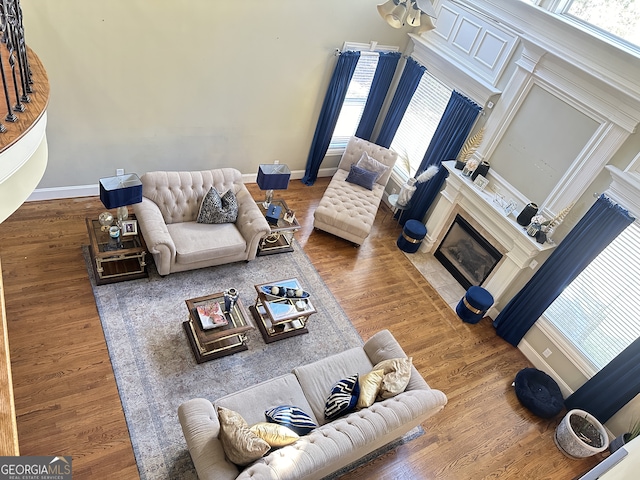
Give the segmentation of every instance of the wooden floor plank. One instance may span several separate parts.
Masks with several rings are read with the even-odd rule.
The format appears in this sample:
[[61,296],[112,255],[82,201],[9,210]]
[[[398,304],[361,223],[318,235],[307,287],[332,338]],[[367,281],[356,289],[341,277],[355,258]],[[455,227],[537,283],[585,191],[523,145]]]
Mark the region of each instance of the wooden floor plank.
[[[497,337],[488,319],[473,326],[462,322],[394,244],[401,229],[382,206],[371,234],[361,247],[312,228],[313,213],[329,179],[320,179],[310,188],[293,179],[288,190],[278,192],[295,211],[302,228],[295,236],[364,340],[385,327],[394,334],[431,386],[445,392],[450,400],[445,409],[424,423],[425,434],[346,475],[345,479],[452,479],[515,478],[546,479],[572,478],[590,468],[599,457],[578,461],[566,459],[553,444],[553,433],[558,420],[536,419],[517,402],[511,384],[516,372],[530,364],[520,352]],[[73,455],[74,479],[139,479],[125,421],[81,249],[88,241],[84,217],[98,215],[104,208],[96,197],[26,203],[0,226],[0,244],[20,446],[22,455]],[[248,185],[255,199],[264,194],[254,185]]]

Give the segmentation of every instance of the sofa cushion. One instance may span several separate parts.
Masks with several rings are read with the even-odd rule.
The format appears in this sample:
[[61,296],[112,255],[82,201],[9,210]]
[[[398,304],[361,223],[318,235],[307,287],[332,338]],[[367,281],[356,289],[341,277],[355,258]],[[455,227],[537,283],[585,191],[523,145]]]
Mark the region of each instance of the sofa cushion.
[[392,397],[404,391],[408,385],[412,370],[412,357],[406,358],[401,358],[387,359],[375,365],[374,370],[382,369],[384,374],[380,390],[380,397],[384,399]]
[[228,223],[235,223],[238,215],[238,203],[234,192],[230,189],[221,196],[215,187],[211,187],[209,191],[202,200],[197,218],[197,223],[215,224]]
[[282,405],[265,411],[265,417],[269,422],[290,428],[299,435],[306,435],[318,426],[311,416],[299,407],[288,405]]
[[374,370],[364,375],[361,375],[359,379],[360,393],[356,407],[359,409],[365,408],[371,406],[375,401],[379,393],[384,375],[384,370],[380,369],[378,370]]
[[317,418],[314,414],[295,375],[291,373],[276,377],[219,398],[215,402],[215,406],[223,406],[238,412],[243,416],[250,425],[266,420],[265,411],[278,406],[287,405],[294,405],[309,415],[314,423],[318,424]]
[[377,177],[377,173],[359,167],[354,164],[351,165],[349,173],[345,181],[365,188],[369,190],[372,190]]
[[167,224],[167,229],[175,245],[176,251],[176,263],[187,264],[199,262],[216,257],[222,257],[240,254],[247,248],[246,241],[234,224],[230,223],[212,225],[193,222]]
[[378,161],[374,158],[370,156],[367,152],[362,152],[362,155],[360,159],[356,164],[356,166],[369,171],[377,173],[376,180],[386,173],[390,168],[390,167]]
[[328,394],[338,379],[345,378],[355,373],[366,373],[372,370],[372,364],[361,347],[356,347],[303,366],[296,367],[293,371],[317,421],[321,424],[328,422],[324,417],[325,404]]
[[264,422],[258,422],[258,423],[250,427],[250,431],[252,432],[265,441],[272,447],[282,447],[295,442],[300,438],[298,434],[288,427],[274,423]]
[[325,405],[325,418],[331,420],[335,419],[355,409],[360,393],[357,373],[346,378],[339,380],[332,388]]
[[225,453],[229,460],[237,465],[244,466],[260,458],[271,449],[270,445],[254,433],[250,431],[248,424],[238,413],[223,407],[218,407],[218,414],[220,425],[220,439]]

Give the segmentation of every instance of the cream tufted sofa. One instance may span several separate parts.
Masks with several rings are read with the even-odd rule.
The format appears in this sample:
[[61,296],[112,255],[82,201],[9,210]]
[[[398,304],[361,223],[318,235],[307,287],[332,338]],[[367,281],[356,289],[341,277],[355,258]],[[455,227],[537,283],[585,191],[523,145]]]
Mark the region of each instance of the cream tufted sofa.
[[[142,175],[143,201],[133,206],[143,236],[160,275],[221,264],[254,259],[260,239],[270,232],[270,228],[264,216],[242,181],[242,174],[234,168],[187,172],[156,171]],[[196,223],[201,201],[213,185],[221,194],[232,188],[239,204],[237,222],[213,225]]]
[[[407,356],[389,331],[384,330],[375,334],[361,347],[354,348],[295,369],[291,372],[218,399],[214,402],[201,398],[192,399],[179,406],[178,413],[186,443],[200,480],[264,479],[283,480],[320,479],[350,464],[401,436],[445,407],[448,399],[444,393],[429,386],[414,366],[406,391],[391,398],[376,402],[372,406],[331,421],[325,420],[323,412],[326,399],[335,382],[350,375],[368,373],[375,364],[387,359]],[[221,442],[218,438],[220,427],[215,406],[222,406],[240,413],[250,426],[265,420],[264,411],[278,405],[293,405],[299,407],[315,419],[320,426],[290,445],[275,450],[242,470],[226,459]]]
[[[336,171],[321,200],[314,214],[314,227],[345,239],[357,245],[361,245],[368,236],[370,232],[387,183],[390,177],[392,169],[397,159],[397,154],[393,151],[375,144],[353,136],[347,146]],[[369,156],[390,167],[388,171],[377,180],[372,191],[345,181],[349,173],[351,164],[359,160],[363,152],[367,152]]]

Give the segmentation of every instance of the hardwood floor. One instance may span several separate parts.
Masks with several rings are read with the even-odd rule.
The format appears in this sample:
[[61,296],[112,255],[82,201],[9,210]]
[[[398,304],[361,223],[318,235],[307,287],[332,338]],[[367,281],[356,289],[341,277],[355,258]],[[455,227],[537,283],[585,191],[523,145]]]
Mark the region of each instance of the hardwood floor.
[[[488,319],[473,326],[460,321],[394,243],[401,229],[382,206],[371,235],[360,248],[323,232],[312,230],[313,212],[329,180],[320,178],[313,187],[306,187],[296,180],[281,193],[303,226],[296,237],[364,340],[385,327],[394,334],[431,386],[445,392],[450,400],[444,410],[424,423],[425,434],[343,477],[349,479],[486,479],[491,478],[570,479],[590,468],[599,458],[569,460],[554,446],[553,433],[558,420],[544,420],[534,417],[518,403],[511,386],[515,373],[530,364],[519,351],[497,337]],[[73,455],[74,479],[133,479],[139,478],[100,322],[80,247],[88,242],[84,217],[98,215],[104,208],[97,197],[26,203],[0,226],[0,244],[20,449],[22,455]],[[254,185],[248,185],[255,199],[264,194]]]

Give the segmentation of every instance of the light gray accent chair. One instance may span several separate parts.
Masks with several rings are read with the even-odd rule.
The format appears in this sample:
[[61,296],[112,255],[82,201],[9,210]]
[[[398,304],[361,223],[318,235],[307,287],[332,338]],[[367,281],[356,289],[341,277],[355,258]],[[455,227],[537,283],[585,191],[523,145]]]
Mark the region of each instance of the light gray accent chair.
[[[270,228],[259,207],[253,199],[243,182],[241,172],[231,167],[201,171],[160,171],[145,173],[140,177],[143,187],[143,197],[142,202],[132,206],[149,251],[153,256],[159,275],[182,271],[241,261],[249,261],[255,258],[259,241],[270,232]],[[236,223],[212,224],[196,223],[201,201],[213,185],[221,195],[232,188],[236,196],[238,205],[238,216]]]
[[[370,234],[377,212],[394,165],[397,159],[397,153],[393,151],[357,137],[352,137],[349,141],[338,166],[338,170],[333,176],[314,214],[314,227],[345,239],[357,245],[361,245]],[[363,152],[391,168],[376,181],[372,190],[363,187],[346,181],[351,165],[358,162]]]
[[[292,373],[285,374],[212,401],[202,398],[191,399],[178,407],[178,415],[186,443],[200,480],[264,479],[275,480],[304,480],[320,479],[348,465],[405,434],[444,408],[448,398],[440,390],[432,389],[413,365],[409,383],[405,391],[391,398],[376,402],[371,406],[329,421],[324,418],[324,405],[333,385],[338,381],[356,373],[363,375],[371,371],[373,366],[386,359],[403,358],[407,356],[396,340],[387,329],[372,336],[365,344],[294,369]],[[320,426],[290,445],[276,449],[242,469],[227,460],[219,437],[220,427],[217,414],[217,405],[239,412],[249,425],[265,421],[264,411],[280,405],[293,405],[302,409]]]

